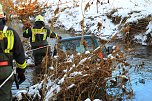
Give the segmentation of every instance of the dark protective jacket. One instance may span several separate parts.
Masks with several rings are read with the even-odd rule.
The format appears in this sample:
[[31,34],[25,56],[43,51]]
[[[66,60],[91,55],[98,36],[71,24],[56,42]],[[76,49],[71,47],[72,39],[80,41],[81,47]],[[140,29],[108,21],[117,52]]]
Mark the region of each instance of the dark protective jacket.
[[[25,58],[24,49],[20,39],[19,36],[16,31],[9,27],[8,26],[7,31],[12,31],[14,36],[14,38],[12,38],[12,39],[14,43],[14,44],[11,43],[13,42],[10,42],[12,46],[13,45],[11,50],[10,51],[9,53],[6,54],[12,53],[13,56],[12,57],[13,60],[14,58],[17,64],[17,67],[24,69],[26,67],[26,63]],[[5,23],[1,18],[0,21],[0,31],[2,32],[4,28],[5,24]],[[9,43],[9,41],[6,42]],[[11,37],[13,37],[12,35]],[[7,46],[8,48],[8,45]]]
[[[7,26],[5,26],[5,21],[4,19],[0,19],[0,84],[1,84],[11,75],[13,70],[12,65],[13,60],[14,58],[17,64],[15,65],[19,68],[16,69],[18,74],[18,78],[19,82],[17,83],[22,83],[25,79],[24,73],[26,66],[24,50],[20,39],[16,31],[11,28]],[[12,87],[14,80],[14,76],[11,76],[7,82],[1,87],[0,88],[0,101],[12,101],[11,87]]]
[[47,37],[53,38],[57,38],[58,37],[56,33],[55,35],[55,33],[50,31],[50,29],[46,28],[43,22],[39,21],[35,22],[35,23],[34,27],[26,29],[23,34],[23,37],[28,38],[30,38],[30,42],[32,47],[37,47],[35,48],[42,46],[44,46],[48,44],[47,41]]

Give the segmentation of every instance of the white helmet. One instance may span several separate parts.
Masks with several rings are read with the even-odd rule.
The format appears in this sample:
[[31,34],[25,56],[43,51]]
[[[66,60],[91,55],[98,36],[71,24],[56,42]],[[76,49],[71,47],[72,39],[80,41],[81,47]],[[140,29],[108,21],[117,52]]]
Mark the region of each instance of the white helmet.
[[5,16],[3,10],[1,3],[0,5],[0,18],[5,18]]

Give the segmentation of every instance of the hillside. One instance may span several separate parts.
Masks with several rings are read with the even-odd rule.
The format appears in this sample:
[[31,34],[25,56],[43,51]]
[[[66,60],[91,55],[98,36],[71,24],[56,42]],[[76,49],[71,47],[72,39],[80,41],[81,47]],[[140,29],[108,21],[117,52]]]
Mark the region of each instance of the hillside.
[[[152,29],[152,21],[151,23],[152,17],[152,2],[149,0],[102,0],[104,1],[99,0],[97,4],[97,2],[93,0],[87,1],[88,0],[83,0],[83,4],[81,1],[77,0],[72,0],[74,1],[68,0],[63,0],[59,2],[55,0],[50,0],[51,8],[47,9],[45,14],[46,18],[46,22],[52,21],[53,19],[54,23],[54,27],[61,28],[69,31],[72,33],[77,34],[81,34],[82,31],[81,26],[81,20],[82,22],[84,17],[84,27],[83,27],[85,34],[94,34],[102,39],[109,39],[116,34],[119,38],[121,36],[125,37],[127,32],[131,39],[143,45],[148,45],[150,42],[151,35]],[[56,15],[52,12],[56,10],[57,10],[58,8],[58,12]]]

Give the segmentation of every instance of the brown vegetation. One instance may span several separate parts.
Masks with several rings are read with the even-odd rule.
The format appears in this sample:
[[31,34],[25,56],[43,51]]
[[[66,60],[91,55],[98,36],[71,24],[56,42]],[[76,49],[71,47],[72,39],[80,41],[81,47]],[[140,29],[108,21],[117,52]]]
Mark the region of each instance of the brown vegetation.
[[23,24],[28,27],[31,26],[30,23],[29,17],[32,16],[34,16],[42,13],[46,7],[48,7],[46,0],[43,4],[41,4],[37,1],[39,0],[16,0],[15,3],[11,0],[1,0],[0,2],[3,6],[3,9],[6,14],[7,20],[10,21],[15,18],[17,18],[22,21]]
[[[126,22],[129,17],[133,14],[136,13],[140,13],[140,11],[135,11],[128,13],[128,17],[124,17],[124,18],[120,16],[113,16],[114,13],[118,11],[117,9],[113,9],[111,12],[107,13],[107,17],[112,20],[113,23],[117,25],[119,25],[120,34],[121,32],[123,35],[124,42],[128,44],[128,45],[131,44],[129,45],[133,44],[134,41],[137,41],[135,40],[133,40],[135,35],[142,34],[144,34],[147,30],[146,28],[151,20],[152,16],[150,15],[148,15],[144,18],[138,19],[137,21],[126,23],[128,22]],[[151,38],[152,37],[149,32],[147,35],[147,38],[146,43],[151,43],[151,41],[152,43]]]
[[[48,70],[43,72],[48,75],[47,76],[43,76],[41,80],[45,80],[42,83],[43,86],[38,90],[41,97],[40,99],[37,94],[33,95],[23,94],[25,101],[26,101],[27,98],[30,99],[33,97],[33,99],[37,99],[37,101],[39,101],[43,99],[45,99],[46,95],[55,85],[60,87],[61,90],[57,91],[57,88],[52,91],[51,90],[52,97],[49,97],[49,100],[52,101],[55,97],[56,101],[82,101],[88,98],[93,99],[91,100],[98,98],[98,99],[102,99],[104,101],[110,101],[119,99],[123,99],[125,95],[129,100],[133,95],[133,91],[132,91],[128,75],[128,71],[123,67],[129,67],[130,65],[125,61],[124,57],[125,57],[123,53],[119,50],[121,48],[117,47],[113,50],[113,51],[110,57],[109,57],[105,59],[100,59],[97,54],[98,50],[95,51],[87,54],[76,54],[72,55],[67,52],[64,52],[60,50],[58,50],[58,56],[53,58],[54,57],[45,57],[42,64],[42,70]],[[107,89],[112,90],[113,88],[117,88],[122,94],[119,93],[115,95],[111,94],[110,95],[107,93]],[[111,76],[114,74],[111,72],[119,70],[119,75],[115,76]],[[53,81],[53,84],[47,87],[45,86],[47,85],[49,81]],[[47,62],[47,68],[44,66]],[[51,70],[50,67],[54,67]]]

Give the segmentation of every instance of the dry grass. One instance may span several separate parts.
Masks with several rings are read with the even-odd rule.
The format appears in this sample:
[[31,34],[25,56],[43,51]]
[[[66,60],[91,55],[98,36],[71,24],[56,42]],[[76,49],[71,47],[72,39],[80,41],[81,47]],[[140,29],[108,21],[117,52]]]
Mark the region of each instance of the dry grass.
[[[57,101],[82,101],[88,98],[92,99],[92,100],[96,98],[101,99],[104,101],[110,101],[118,99],[123,99],[125,95],[129,97],[127,98],[131,98],[133,95],[132,89],[127,90],[127,88],[124,88],[127,81],[130,85],[129,80],[127,76],[127,71],[124,67],[130,66],[131,65],[126,62],[125,63],[124,54],[118,49],[120,48],[116,48],[113,52],[111,57],[104,59],[102,59],[98,58],[96,51],[88,54],[78,54],[72,55],[67,52],[66,53],[61,51],[62,50],[58,50],[58,57],[56,57],[52,58],[47,56],[44,60],[42,64],[42,68],[45,69],[44,64],[45,66],[45,62],[46,58],[48,62],[47,69],[47,73],[45,70],[44,73],[48,75],[46,77],[44,76],[42,80],[44,80],[42,84],[43,86],[39,89],[39,93],[41,97],[41,99],[36,101],[39,101],[43,99],[45,99],[46,94],[51,90],[54,85],[56,85],[60,86],[61,91],[57,91],[57,89],[55,89],[51,92],[55,94],[54,95],[53,97],[49,97],[49,100],[52,101],[54,97]],[[111,89],[117,87],[124,94],[110,95],[107,93],[107,89]],[[122,70],[120,75],[113,77],[112,74],[113,70],[114,71],[118,69]],[[47,85],[49,81],[54,81],[54,82],[51,86],[47,87],[44,85]],[[35,98],[33,94],[34,99],[38,99],[40,97],[36,96]],[[29,94],[26,94],[26,97],[29,98]],[[55,69],[49,69],[49,67],[53,67]]]

